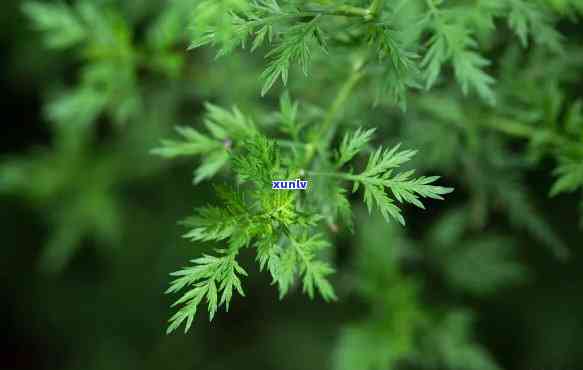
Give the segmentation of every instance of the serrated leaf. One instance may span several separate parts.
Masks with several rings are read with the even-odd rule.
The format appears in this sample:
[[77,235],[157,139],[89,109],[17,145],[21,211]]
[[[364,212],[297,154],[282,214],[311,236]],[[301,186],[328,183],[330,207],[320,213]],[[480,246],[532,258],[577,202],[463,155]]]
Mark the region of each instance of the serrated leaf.
[[337,155],[337,167],[341,167],[348,162],[357,154],[362,151],[365,147],[370,141],[376,129],[371,129],[365,130],[358,128],[355,132],[351,133],[347,133],[343,138]]

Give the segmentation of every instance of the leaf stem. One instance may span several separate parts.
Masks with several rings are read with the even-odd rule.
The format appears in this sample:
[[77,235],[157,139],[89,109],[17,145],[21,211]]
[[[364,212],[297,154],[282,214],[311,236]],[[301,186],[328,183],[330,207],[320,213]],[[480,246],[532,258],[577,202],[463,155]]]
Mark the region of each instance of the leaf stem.
[[362,64],[360,64],[355,66],[348,80],[344,83],[326,114],[320,130],[320,135],[317,139],[323,137],[323,141],[324,145],[320,145],[320,149],[325,149],[329,143],[330,139],[334,132],[331,129],[336,118],[342,110],[346,103],[353,89],[363,76],[361,69]]
[[353,6],[347,5],[342,5],[335,9],[331,14],[335,15],[350,16],[364,17],[366,20],[370,15],[370,13],[368,9]]
[[297,141],[288,140],[282,139],[278,139],[274,141],[278,142],[276,143],[284,147],[298,147],[305,148],[310,146],[310,144],[305,143]]
[[356,175],[351,174],[347,173],[335,172],[330,172],[310,171],[306,171],[306,174],[317,176],[330,177],[353,181],[359,181],[359,177]]
[[384,4],[384,0],[373,0],[371,4],[368,9],[371,19],[377,17],[380,13],[382,9]]
[[351,74],[348,79],[343,85],[326,113],[318,134],[314,135],[313,139],[305,145],[307,152],[301,168],[305,168],[311,161],[317,152],[325,150],[328,146],[334,134],[334,130],[332,130],[335,120],[342,110],[346,103],[353,89],[363,76],[364,75],[361,69],[364,63],[360,62],[355,64]]

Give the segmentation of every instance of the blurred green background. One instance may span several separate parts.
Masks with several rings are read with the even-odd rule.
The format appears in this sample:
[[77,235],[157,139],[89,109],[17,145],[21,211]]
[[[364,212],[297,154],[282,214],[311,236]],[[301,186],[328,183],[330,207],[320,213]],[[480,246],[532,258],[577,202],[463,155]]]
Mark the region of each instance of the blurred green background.
[[[576,194],[549,199],[552,164],[544,161],[524,171],[528,192],[541,215],[572,253],[566,262],[556,258],[531,235],[493,216],[483,228],[467,228],[471,198],[453,170],[443,180],[458,189],[445,204],[432,203],[428,212],[407,209],[408,229],[388,225],[357,207],[355,235],[342,230],[332,235],[336,248],[334,259],[338,272],[333,281],[341,299],[333,304],[310,300],[297,290],[281,301],[266,275],[256,271],[251,253],[244,253],[242,263],[251,274],[244,284],[247,297],[236,298],[228,313],[221,312],[212,323],[201,313],[189,334],[164,335],[172,298],[163,294],[171,277],[167,275],[208,247],[190,244],[180,238],[183,228],[176,223],[189,215],[194,207],[215,201],[209,183],[192,186],[192,162],[168,163],[148,153],[161,139],[171,134],[174,124],[197,125],[204,101],[238,105],[247,112],[261,112],[276,104],[276,98],[259,98],[256,76],[260,73],[262,60],[241,53],[215,64],[211,51],[187,52],[186,21],[188,1],[108,1],[96,16],[95,30],[106,40],[66,41],[81,48],[52,48],[24,14],[22,1],[4,0],[0,13],[0,78],[4,123],[0,139],[0,232],[3,247],[0,256],[0,301],[1,325],[0,368],[5,369],[354,369],[482,369],[551,370],[583,369],[583,299],[582,240]],[[580,44],[583,38],[580,26],[566,21],[561,27]],[[119,56],[103,56],[100,45],[114,42]],[[382,107],[371,113],[373,122],[388,112]],[[309,85],[296,87],[310,101]],[[521,142],[513,142],[509,153],[522,151]],[[579,87],[583,70],[578,70]]]

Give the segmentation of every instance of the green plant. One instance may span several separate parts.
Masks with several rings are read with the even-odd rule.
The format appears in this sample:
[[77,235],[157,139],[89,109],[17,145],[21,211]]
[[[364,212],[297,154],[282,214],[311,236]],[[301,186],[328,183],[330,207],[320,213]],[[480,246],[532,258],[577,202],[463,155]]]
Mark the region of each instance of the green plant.
[[[41,33],[46,50],[73,58],[74,81],[48,84],[45,112],[53,138],[50,148],[1,161],[0,191],[21,195],[40,210],[52,227],[40,264],[50,272],[62,271],[87,238],[95,239],[98,251],[124,244],[122,233],[134,208],[125,187],[136,182],[165,181],[171,166],[196,164],[192,182],[203,192],[212,184],[214,199],[197,198],[204,204],[182,223],[184,238],[199,249],[190,265],[176,271],[167,293],[179,293],[167,331],[189,330],[204,305],[212,321],[221,305],[228,310],[236,294],[243,295],[248,270],[244,256],[250,254],[261,271],[267,272],[281,299],[299,286],[310,298],[320,295],[325,301],[356,299],[366,308],[359,318],[342,325],[333,357],[336,369],[398,368],[401,363],[414,368],[497,369],[494,359],[471,337],[473,311],[458,298],[486,299],[507,287],[526,282],[532,271],[520,261],[520,243],[546,245],[555,256],[565,259],[570,254],[565,241],[548,222],[549,212],[540,212],[539,186],[555,198],[573,192],[583,211],[583,107],[579,96],[583,58],[579,34],[559,31],[579,19],[583,6],[579,0],[401,0],[397,1],[365,0],[181,0],[134,5],[129,2],[78,0],[71,4],[27,2],[23,10]],[[308,180],[308,191],[274,190],[272,180]],[[424,298],[437,275],[445,296],[427,305]],[[548,166],[555,168],[542,185],[532,183],[532,172],[548,173]],[[349,258],[337,257],[338,245],[350,243]],[[456,192],[443,204],[435,203],[456,187]],[[187,194],[175,194],[172,203],[180,205]],[[411,273],[401,267],[408,263],[416,266]]]
[[[210,106],[206,125],[211,134],[207,136],[192,129],[180,129],[184,142],[166,142],[156,153],[168,157],[187,155],[203,155],[207,157],[197,172],[195,182],[212,176],[228,163],[230,156],[235,177],[243,188],[234,192],[248,192],[245,182],[251,182],[257,190],[250,195],[250,205],[240,200],[235,215],[218,208],[211,213],[208,208],[199,211],[203,216],[190,223],[195,229],[186,235],[196,241],[223,240],[235,235],[235,241],[229,240],[229,251],[224,258],[232,259],[243,246],[255,245],[262,266],[267,260],[273,280],[284,294],[296,268],[304,277],[304,291],[313,292],[314,282],[326,300],[334,296],[325,278],[332,270],[330,266],[309,267],[316,247],[298,247],[297,236],[305,232],[316,234],[316,221],[303,213],[329,220],[336,225],[336,217],[341,214],[350,222],[349,203],[338,180],[353,183],[353,193],[362,185],[364,189],[364,200],[369,210],[376,206],[387,221],[391,217],[404,224],[400,210],[385,191],[390,190],[395,201],[410,203],[423,208],[420,197],[439,198],[453,189],[431,185],[438,177],[413,177],[413,170],[399,173],[393,171],[414,156],[412,150],[378,149],[370,157],[366,168],[359,174],[341,171],[342,166],[368,146],[374,130],[357,130],[344,136],[335,157],[331,153],[342,109],[359,84],[381,85],[378,96],[390,95],[405,110],[409,90],[428,90],[442,79],[442,69],[451,66],[454,78],[464,95],[474,92],[486,105],[496,105],[495,80],[485,71],[491,62],[480,54],[477,38],[494,33],[494,22],[501,18],[506,20],[522,45],[526,47],[531,37],[544,50],[556,53],[562,52],[560,38],[540,5],[518,0],[481,2],[477,5],[448,5],[430,0],[406,7],[405,2],[389,5],[382,1],[373,1],[366,7],[329,3],[279,2],[266,0],[257,2],[233,1],[194,20],[195,34],[191,49],[211,44],[219,48],[218,56],[222,57],[250,43],[252,52],[266,44],[272,48],[265,55],[267,64],[261,76],[263,83],[261,94],[265,95],[279,79],[287,85],[291,66],[297,63],[306,76],[313,54],[324,53],[329,63],[348,65],[346,82],[340,87],[328,110],[314,122],[302,117],[299,104],[291,102],[287,92],[281,100],[279,113],[271,124],[279,126],[279,132],[256,126],[236,109],[232,113]],[[197,268],[183,270],[169,291],[192,287],[176,304],[186,304],[172,320],[170,331],[188,317],[190,323],[198,305],[206,294],[211,320],[217,308],[216,292],[207,285],[230,279],[231,275],[209,271],[202,276]],[[282,204],[269,199],[281,196],[269,189],[270,180],[308,176],[310,183],[325,182],[326,188],[316,186],[304,197],[291,195]],[[535,218],[525,225],[548,240],[560,254],[565,250]],[[574,179],[563,176],[554,189],[572,188]],[[286,205],[285,216],[272,215],[273,209]],[[277,149],[278,140],[287,148],[287,156]],[[307,248],[310,258],[299,258],[302,248]],[[227,304],[231,295],[228,289],[221,302]],[[216,6],[202,1],[198,9]],[[511,212],[517,212],[521,205],[513,204]],[[258,136],[267,134],[278,139],[265,139]],[[218,220],[234,220],[224,225]],[[402,9],[412,7],[410,15]],[[509,189],[500,192],[509,196]],[[564,164],[557,172],[563,174]],[[311,276],[313,270],[322,272]],[[220,18],[220,25],[213,24]]]
[[[178,277],[167,292],[189,289],[174,305],[184,305],[171,320],[170,332],[186,320],[188,329],[201,301],[206,298],[211,320],[220,304],[229,305],[234,286],[243,295],[237,272],[245,276],[245,271],[236,263],[236,256],[242,248],[253,246],[257,251],[257,259],[262,269],[267,267],[283,298],[297,273],[302,276],[304,290],[311,298],[317,289],[325,300],[335,299],[335,294],[326,277],[334,271],[326,262],[317,259],[316,253],[329,245],[319,233],[319,224],[326,219],[335,223],[338,215],[342,215],[347,223],[351,223],[350,205],[341,181],[353,183],[352,192],[356,192],[361,185],[368,209],[377,208],[388,222],[391,217],[401,223],[406,223],[396,202],[410,203],[422,208],[421,197],[439,199],[453,189],[431,185],[438,177],[414,177],[413,170],[397,173],[393,172],[416,153],[410,150],[399,151],[398,145],[391,149],[380,148],[370,155],[365,169],[359,174],[340,170],[368,145],[374,130],[359,130],[345,135],[334,158],[329,155],[329,148],[320,141],[306,143],[299,140],[290,142],[303,148],[299,150],[280,151],[276,142],[258,134],[252,123],[235,109],[232,113],[212,106],[205,125],[212,133],[210,137],[188,128],[179,129],[185,142],[166,141],[155,153],[169,157],[198,154],[209,156],[196,173],[195,182],[213,175],[230,161],[234,173],[235,189],[218,189],[222,204],[218,207],[207,207],[196,210],[196,214],[184,223],[192,229],[184,236],[193,241],[226,241],[227,247],[219,250],[221,257],[208,256],[191,261],[196,265],[174,273]],[[304,177],[308,179],[309,188],[305,195],[297,192],[271,189],[272,180]],[[290,104],[285,97],[282,101],[282,118]],[[303,131],[292,126],[298,140]],[[319,181],[327,183],[325,188],[314,184]],[[386,193],[387,189],[392,192],[393,200]],[[327,137],[324,133],[313,137],[320,138]],[[222,292],[221,299],[217,300],[217,294]],[[326,192],[332,192],[332,197],[327,196]]]
[[[191,261],[196,265],[179,271],[168,292],[187,291],[174,305],[183,305],[172,318],[168,331],[172,331],[186,320],[185,330],[189,328],[201,302],[206,299],[211,320],[221,303],[228,307],[234,286],[242,296],[243,292],[237,273],[245,275],[245,271],[236,263],[236,256],[242,248],[254,246],[261,269],[267,267],[283,298],[297,273],[302,276],[303,290],[312,298],[316,289],[325,300],[335,299],[334,291],[327,278],[334,270],[328,263],[317,259],[316,254],[328,244],[319,233],[319,221],[327,219],[336,225],[339,214],[350,224],[350,206],[342,181],[351,184],[353,194],[362,186],[367,209],[378,208],[387,222],[392,218],[404,225],[405,221],[396,203],[410,203],[424,209],[420,198],[440,199],[454,189],[432,185],[439,177],[415,177],[413,170],[394,172],[415,155],[415,151],[380,147],[370,155],[366,167],[359,173],[341,170],[370,144],[374,131],[358,129],[345,134],[335,153],[331,147],[341,109],[360,79],[364,78],[368,56],[355,57],[357,61],[348,72],[348,79],[341,87],[330,107],[325,113],[310,120],[302,116],[299,105],[284,94],[280,102],[280,111],[274,115],[278,131],[256,125],[236,108],[231,112],[209,105],[205,125],[210,134],[206,135],[191,128],[178,128],[183,141],[166,141],[154,153],[167,157],[202,155],[207,157],[196,172],[195,183],[213,176],[229,163],[234,173],[235,189],[220,191],[224,204],[219,207],[201,208],[185,223],[193,229],[184,236],[194,241],[226,241],[227,247],[219,250],[221,257],[208,256]],[[411,55],[402,48],[379,18],[383,2],[373,1],[368,9],[347,6],[303,10],[293,5],[281,7],[275,0],[242,4],[223,15],[231,18],[226,27],[209,26],[194,40],[192,48],[221,41],[220,55],[229,54],[235,46],[244,45],[250,35],[254,36],[252,51],[267,41],[276,45],[265,55],[269,62],[261,77],[264,81],[262,96],[280,79],[286,84],[291,63],[298,62],[306,74],[313,44],[326,48],[328,37],[326,17],[354,18],[353,23],[361,29],[358,37],[376,45],[371,48],[380,61],[390,57],[398,77],[414,69]],[[307,194],[273,190],[271,184],[273,180],[307,178],[310,185]],[[408,83],[404,80],[397,83],[404,88]],[[279,150],[279,141],[288,148]],[[397,91],[398,96],[404,95],[406,91]],[[199,7],[210,6],[204,2]]]

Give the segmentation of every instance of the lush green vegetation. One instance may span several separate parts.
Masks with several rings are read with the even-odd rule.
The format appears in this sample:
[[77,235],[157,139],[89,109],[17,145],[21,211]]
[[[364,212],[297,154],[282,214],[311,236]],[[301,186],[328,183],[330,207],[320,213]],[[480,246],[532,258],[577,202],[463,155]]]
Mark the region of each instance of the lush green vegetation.
[[[88,362],[91,369],[176,367],[229,368],[240,366],[292,369],[487,369],[578,366],[583,360],[575,349],[583,334],[578,263],[583,209],[583,99],[582,0],[310,0],[189,0],[130,2],[110,0],[78,0],[69,2],[10,2],[20,15],[15,20],[8,71],[14,80],[28,74],[28,89],[43,95],[42,125],[49,128],[42,146],[9,147],[0,161],[0,191],[9,208],[24,215],[6,221],[8,240],[43,246],[32,258],[25,252],[8,255],[32,268],[33,296],[43,301],[45,320],[60,328],[72,353],[59,366],[70,369]],[[308,180],[307,191],[272,190],[272,180]],[[67,325],[67,318],[88,323],[97,310],[99,327]],[[43,230],[22,240],[16,236],[19,226]],[[230,345],[190,347],[210,337]],[[243,328],[229,338],[229,320],[237,320]],[[99,333],[80,344],[71,339],[94,332]],[[190,336],[159,336],[181,328]],[[34,225],[28,226],[25,215],[33,215]],[[517,333],[513,348],[508,333]],[[241,344],[245,349],[225,355]],[[258,338],[246,339],[256,329]]]

